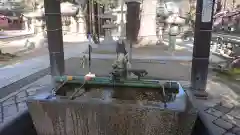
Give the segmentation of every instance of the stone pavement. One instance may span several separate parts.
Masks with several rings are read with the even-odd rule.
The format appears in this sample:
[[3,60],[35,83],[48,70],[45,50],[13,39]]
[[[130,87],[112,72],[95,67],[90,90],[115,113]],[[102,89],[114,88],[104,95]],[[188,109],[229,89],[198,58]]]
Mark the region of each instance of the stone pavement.
[[[42,56],[40,56],[28,59],[12,65],[8,65],[0,68],[0,88],[2,88],[10,84],[26,77],[37,72],[47,68],[49,67],[49,55],[47,54],[42,54]],[[71,58],[72,57],[81,56],[82,52],[84,52],[87,48],[88,42],[79,42],[79,40],[77,36],[72,37],[74,40],[68,38],[71,38],[71,36],[70,36],[64,40],[67,40],[67,42],[64,42],[65,59]]]
[[[187,53],[191,56],[192,56],[193,48],[193,41],[186,41],[182,40],[179,36],[177,39],[176,46],[176,50],[186,50],[190,53]],[[226,61],[225,60],[223,57],[212,52],[210,52],[210,62],[213,63],[217,63],[222,61]],[[164,42],[163,40],[164,45],[168,46],[168,41],[169,43],[168,36],[167,34],[162,35],[164,36]],[[235,36],[227,35],[228,39],[229,38],[235,38]],[[213,36],[221,36],[221,35],[223,36],[222,34],[213,34]],[[224,37],[225,36],[226,36],[225,34]]]
[[[148,73],[148,77],[167,80],[189,81],[190,79],[190,75],[191,63],[187,63],[175,61],[163,62],[154,62],[150,63],[146,62],[142,62],[139,60],[135,60],[133,59],[131,67],[135,69],[146,69]],[[98,57],[96,57],[92,59],[92,65],[91,72],[95,74],[97,75],[95,76],[109,76],[110,71],[111,73],[112,67],[113,59],[101,59]],[[78,57],[74,57],[76,58],[71,58],[64,64],[71,65],[73,66],[68,66],[66,68],[66,74],[69,75],[84,75],[88,73],[89,72],[87,64],[83,69],[80,64],[82,60]],[[72,65],[75,63],[75,66]]]
[[21,30],[3,30],[5,31],[1,31],[0,34],[0,38],[4,38],[4,37],[8,38],[9,37],[23,35],[33,33],[31,31]]
[[[7,53],[14,54],[18,56],[22,54],[21,52],[33,51],[36,49],[42,48],[46,48],[47,46],[47,40],[44,36],[44,34],[45,33],[41,32],[37,34],[34,34],[27,36],[23,33],[21,35],[5,39],[0,41],[0,47],[3,53]],[[87,41],[83,34],[72,33],[68,33],[65,35],[63,35],[63,41],[66,43],[70,42],[74,42]],[[26,44],[27,40],[33,44],[32,46]]]
[[27,49],[25,46],[26,40],[28,39],[32,39],[35,37],[28,37],[30,38],[26,38],[14,40],[14,39],[10,41],[3,41],[1,42],[0,40],[0,45],[1,43],[0,47],[3,53],[5,53],[16,54],[17,56],[17,53],[25,49]]
[[[27,109],[25,101],[28,97],[34,95],[34,94],[52,90],[53,87],[51,81],[52,83],[51,77],[49,74],[48,66],[49,68],[49,62],[48,55],[38,57],[25,61],[21,64],[17,65],[13,65],[13,67],[7,66],[3,68],[0,68],[0,72],[2,72],[2,77],[4,77],[3,74],[10,76],[12,75],[12,78],[9,78],[9,80],[2,80],[1,86],[5,82],[6,87],[0,88],[1,93],[0,106],[0,127],[12,119],[18,116],[18,114]],[[87,49],[88,42],[80,43],[76,40],[64,47],[65,51],[65,60],[66,60],[72,57],[81,57],[82,53]],[[76,61],[73,63],[68,64],[68,62],[65,63],[67,69],[73,66],[77,67],[81,63],[76,63]],[[14,82],[18,82],[19,81],[21,82],[15,86]],[[8,84],[12,82],[12,84]],[[23,85],[27,83],[27,85]]]
[[[211,95],[216,97],[209,102],[205,102],[197,100],[197,106],[206,106],[199,109],[201,112],[201,110],[208,120],[213,120],[208,122],[209,126],[217,130],[212,130],[217,133],[215,135],[226,133],[230,131],[235,131],[236,123],[234,127],[229,126],[224,128],[225,125],[218,125],[224,122],[222,120],[218,121],[219,117],[210,118],[211,114],[207,111],[210,108],[216,109],[223,108],[216,105],[218,104],[224,95],[229,96],[236,101],[239,94],[237,91],[239,91],[240,87],[234,86],[236,87],[230,87],[231,82],[227,83],[225,81],[221,82],[213,77],[215,75],[210,73],[210,77],[208,83],[208,90]],[[190,80],[190,75],[191,63],[187,62],[175,61],[162,61],[150,62],[142,63],[138,61],[134,61],[133,68],[146,68],[149,72],[149,76],[155,77],[161,79],[178,80],[182,81],[183,80],[187,81]],[[44,89],[51,90],[51,76],[47,76],[41,79],[40,79],[34,83],[36,85],[27,86],[23,88],[18,92],[14,94],[20,96],[15,96],[12,94],[8,97],[0,100],[8,104],[4,109],[4,106],[1,112],[7,113],[2,116],[2,119],[8,120],[14,117],[10,117],[16,115],[14,114],[26,106],[21,104],[20,103],[16,105],[14,100],[19,99],[21,103],[23,99],[18,97],[24,97],[27,93],[31,93],[30,91],[34,91],[38,90],[38,92],[42,91],[43,89],[40,90],[41,86],[46,86]],[[108,59],[96,60],[106,55],[114,57],[116,56],[112,52],[108,52],[104,54],[98,48],[93,50],[94,52],[93,57],[95,57],[92,62],[93,66],[92,71],[98,75],[108,75],[108,73],[111,69],[111,64],[113,61]],[[83,75],[89,72],[87,68],[81,69],[81,55],[77,50],[81,48],[74,47],[74,52],[69,46],[69,52],[74,54],[68,55],[70,59],[65,62],[66,68],[66,74],[71,75]],[[140,53],[142,57],[147,56],[155,56],[158,54],[172,57],[168,52],[161,51],[160,47],[152,47],[153,49],[144,48],[134,49],[134,53]],[[190,83],[185,83],[187,84],[183,84],[187,91]],[[20,106],[18,105],[24,106],[18,110],[16,106]],[[219,116],[221,114],[215,110],[216,114],[214,114]],[[189,89],[190,100],[192,98],[191,93]],[[44,62],[40,61],[39,68]],[[232,115],[229,114],[228,118],[232,119]],[[146,50],[153,50],[152,54]],[[177,52],[181,55],[184,56],[184,53]],[[224,112],[224,108],[223,113],[225,117],[227,111]],[[238,108],[238,105],[235,105],[234,108]],[[48,61],[46,57],[44,61]],[[71,59],[70,56],[75,57]],[[7,103],[11,101],[13,103]],[[235,122],[238,119],[234,119]],[[11,114],[8,112],[12,112]],[[49,87],[48,89],[45,88]],[[75,56],[72,55],[75,54]]]
[[[25,93],[30,93],[35,94],[29,91],[37,91],[35,90],[41,91],[42,86],[49,86],[51,83],[51,76],[46,76],[39,79],[32,84],[26,86],[17,91],[12,93],[6,97],[2,98],[0,103],[2,103],[3,108],[1,112],[3,112],[2,119],[7,121],[13,118],[18,113],[22,110],[26,109],[25,103],[23,103],[27,95],[32,95]],[[149,70],[149,75],[153,75],[157,73],[157,77],[166,79],[189,80],[189,62],[188,64],[171,62],[166,64],[162,63],[155,63],[150,65],[148,64],[144,67],[145,63],[135,63],[132,67],[137,67],[146,68]],[[30,60],[25,61],[24,64],[15,65],[13,69],[9,66],[0,69],[1,75],[6,74],[13,77],[5,80],[5,82],[3,78],[2,82],[6,85],[11,81],[13,82],[28,76],[44,68],[47,68],[49,65],[48,55],[39,57]],[[69,59],[65,61],[66,70],[66,74],[73,75],[77,75],[89,73],[87,68],[81,69],[81,55],[82,49],[88,47],[81,44],[81,46],[74,46],[74,49],[70,46],[66,46],[65,51],[65,59]],[[93,72],[99,75],[108,75],[111,69],[112,60],[99,60],[93,59]],[[169,69],[175,67],[179,70],[178,74],[172,74],[172,70],[177,70],[175,69]],[[16,104],[14,100],[21,103]],[[18,71],[15,71],[17,67]],[[9,69],[12,73],[9,73]],[[50,72],[46,72],[47,75]],[[106,67],[109,68],[110,69],[106,69]],[[2,90],[7,90],[3,88]],[[147,68],[151,67],[150,69]]]
[[186,86],[186,91],[188,95],[190,100],[193,104],[194,107],[199,110],[199,115],[205,126],[206,126],[210,133],[210,135],[240,135],[240,118],[239,114],[240,114],[239,98],[240,92],[239,93],[240,85],[232,82],[228,80],[221,78],[218,77],[213,74],[210,74],[208,80],[207,91],[209,95],[209,97],[207,100],[197,99],[193,94],[192,90],[188,87],[188,89]]
[[[232,131],[237,132],[237,128],[235,128],[230,130],[228,129],[232,127],[238,125],[238,114],[235,114],[233,107],[233,106],[229,105],[226,107],[223,107],[216,104],[221,97],[225,95],[226,96],[231,95],[230,99],[237,99],[236,91],[238,90],[229,87],[228,85],[220,82],[212,77],[210,77],[208,83],[208,90],[211,95],[218,93],[219,96],[215,97],[217,99],[213,101],[215,102],[203,104],[209,106],[203,110],[208,116],[213,128],[217,129],[216,135],[221,132],[222,133]],[[52,87],[51,82],[51,77],[48,75],[27,86],[14,93],[13,93],[1,100],[3,107],[2,111],[5,115],[1,115],[5,122],[12,119],[19,113],[27,108],[24,102],[26,95],[33,95],[33,94],[51,90]],[[182,82],[181,80],[184,79],[188,80],[189,79],[187,74],[189,74],[188,70],[188,66],[177,64],[179,63],[170,63],[166,64],[158,63],[153,64],[149,65],[144,64],[145,68],[149,69],[149,75],[154,75],[160,77],[158,78],[164,77],[161,79],[166,79],[167,77],[170,79],[178,77],[176,76],[181,76],[181,74],[185,75],[184,78],[178,78]],[[66,61],[66,74],[73,75],[82,75],[88,72],[88,68],[82,69],[80,65],[80,58],[71,58]],[[93,59],[93,72],[99,75],[107,75],[111,68],[110,66],[112,62],[111,60],[99,60]],[[140,68],[144,68],[142,63],[135,63],[134,67]],[[187,81],[183,81],[182,85],[186,88],[190,85],[187,83]],[[224,124],[227,121],[233,122],[237,124]],[[221,118],[219,116],[225,116],[220,120],[216,120]],[[234,108],[239,108],[235,104]],[[14,100],[20,103],[16,104]],[[211,123],[215,122],[215,124]],[[109,69],[105,68],[108,67]],[[168,68],[171,67],[171,69]],[[154,69],[154,71],[151,70]]]
[[0,32],[0,40],[2,41],[6,41],[10,40],[14,38],[17,39],[18,38],[27,37],[34,34],[32,33],[34,32],[30,32],[23,30],[8,30],[10,31],[6,31]]
[[17,52],[18,51],[22,50],[24,47],[24,46],[26,39],[30,38],[30,39],[34,37],[34,34],[32,32],[16,30],[12,30],[14,31],[8,31],[0,32],[0,47],[2,52],[5,53],[9,53],[13,54]]

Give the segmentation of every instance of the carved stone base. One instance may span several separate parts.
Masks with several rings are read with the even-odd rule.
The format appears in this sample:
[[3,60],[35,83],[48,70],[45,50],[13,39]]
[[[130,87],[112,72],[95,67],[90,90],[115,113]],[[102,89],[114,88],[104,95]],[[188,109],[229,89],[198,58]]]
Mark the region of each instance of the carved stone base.
[[194,96],[198,99],[206,99],[204,100],[208,99],[208,93],[207,92],[202,90],[202,91],[195,90],[194,92]]

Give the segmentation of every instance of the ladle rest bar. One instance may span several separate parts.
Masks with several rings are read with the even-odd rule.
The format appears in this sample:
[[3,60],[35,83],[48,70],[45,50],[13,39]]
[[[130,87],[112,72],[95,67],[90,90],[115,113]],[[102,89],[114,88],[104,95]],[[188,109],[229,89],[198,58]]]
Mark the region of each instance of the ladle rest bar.
[[112,81],[109,77],[95,77],[88,81],[85,81],[84,76],[55,76],[54,78],[56,82],[76,83],[88,85],[106,86],[124,87],[143,88],[162,89],[164,88],[165,91],[170,91],[174,93],[178,93],[179,91],[179,83],[177,82],[166,82],[162,84],[161,84],[159,80],[147,80],[141,79],[143,80],[132,79],[128,79],[116,82]]

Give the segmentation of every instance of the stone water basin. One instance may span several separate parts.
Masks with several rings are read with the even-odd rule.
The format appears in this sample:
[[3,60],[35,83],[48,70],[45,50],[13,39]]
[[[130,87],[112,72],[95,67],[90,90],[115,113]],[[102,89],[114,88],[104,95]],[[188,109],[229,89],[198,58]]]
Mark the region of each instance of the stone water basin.
[[57,95],[46,99],[36,97],[28,101],[28,106],[37,131],[39,135],[59,135],[63,134],[68,135],[111,135],[115,134],[124,135],[179,135],[182,129],[179,120],[179,114],[184,113],[186,110],[187,102],[185,93],[181,86],[179,88],[179,92],[176,94],[166,91],[164,95],[162,90],[154,89],[120,88],[111,88],[107,87],[95,88],[88,88],[87,90],[79,89],[79,95],[73,100],[68,99],[79,86],[71,84],[67,84],[58,91]]
[[[83,92],[85,90],[79,90],[81,94],[76,94],[76,99],[74,100],[87,100],[98,101],[104,103],[119,104],[123,104],[136,105],[136,106],[140,105],[143,107],[151,107],[166,108],[178,111],[184,111],[186,104],[186,96],[181,86],[178,91],[180,92],[176,93],[165,91],[165,97],[162,90],[162,89],[130,88],[118,87],[112,88],[106,87],[102,87],[100,88],[92,88]],[[78,89],[78,86],[70,86],[71,88],[67,86],[65,86],[69,88],[62,88],[64,89],[68,89],[65,94],[63,94],[61,98],[63,99],[72,95],[75,90]]]

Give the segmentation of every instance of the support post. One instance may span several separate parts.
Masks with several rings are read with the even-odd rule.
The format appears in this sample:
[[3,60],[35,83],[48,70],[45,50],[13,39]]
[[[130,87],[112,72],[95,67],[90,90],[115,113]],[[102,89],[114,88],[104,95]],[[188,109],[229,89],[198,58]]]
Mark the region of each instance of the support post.
[[195,93],[195,96],[200,97],[207,97],[206,89],[207,81],[208,69],[210,50],[210,46],[212,27],[212,19],[214,8],[215,3],[214,0],[197,0],[196,13],[196,19],[195,28],[194,39],[195,37],[194,43],[192,59],[192,63],[191,82],[191,86]]
[[100,13],[101,15],[100,3],[97,4],[98,11],[97,14],[98,12],[97,16],[98,20],[97,18],[98,22],[98,40],[100,43],[101,31],[101,22]]
[[124,31],[123,32],[124,25],[123,15],[124,17],[123,13],[124,1],[125,0],[121,0],[121,15],[120,28],[120,35],[122,39],[124,37],[124,33],[123,35]]
[[140,17],[139,19],[140,14],[138,13],[140,13],[140,9],[141,1],[139,0],[125,0],[125,2],[127,6],[126,23],[126,37],[129,42],[135,43],[137,39],[138,31],[138,27],[140,24]]
[[[130,65],[132,61],[132,47],[135,40],[136,42],[137,33],[136,35],[137,29],[136,24],[138,23],[136,22],[139,15],[140,7],[141,1],[139,0],[125,0],[125,1],[127,5],[127,11],[126,22],[127,20],[126,27],[126,36],[129,44],[129,48],[128,55],[129,53],[128,57]],[[135,17],[137,18],[134,18]]]
[[53,76],[58,75],[63,75],[65,67],[64,66],[64,53],[63,46],[62,27],[62,23],[60,5],[60,1],[58,0],[44,0],[45,13],[47,30],[48,45],[50,60],[51,75]]
[[132,61],[132,50],[133,42],[136,41],[136,32],[137,30],[136,23],[135,23],[137,19],[132,17],[136,16],[134,17],[138,16],[138,12],[140,11],[140,6],[141,2],[138,0],[127,0],[125,1],[127,5],[127,18],[126,16],[127,20],[126,29],[126,34],[129,45],[128,58],[130,65]]

